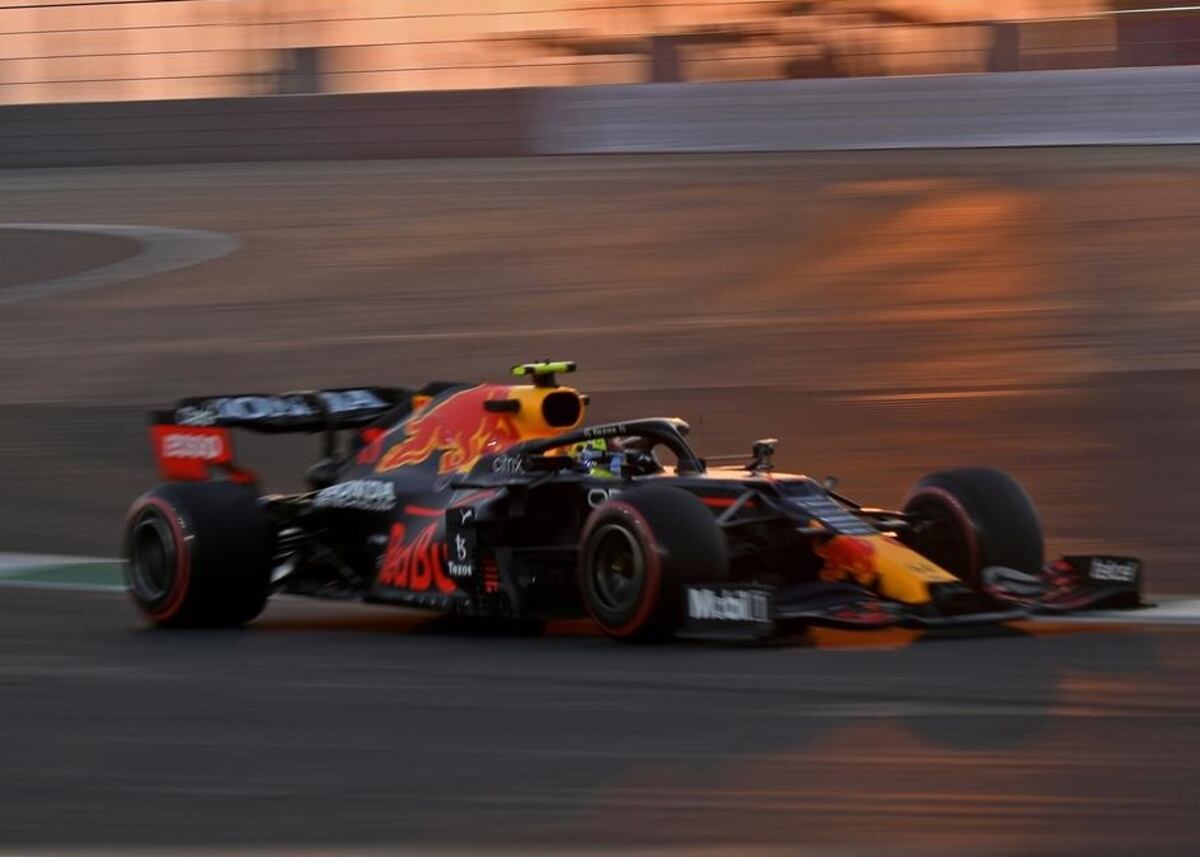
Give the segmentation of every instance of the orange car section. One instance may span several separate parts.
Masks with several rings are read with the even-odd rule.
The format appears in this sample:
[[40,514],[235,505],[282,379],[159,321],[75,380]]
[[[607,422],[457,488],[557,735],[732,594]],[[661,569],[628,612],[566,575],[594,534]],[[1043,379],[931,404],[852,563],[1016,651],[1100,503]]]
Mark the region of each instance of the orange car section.
[[861,536],[838,535],[815,547],[815,551],[825,562],[820,576],[827,581],[853,581],[876,592],[884,598],[911,604],[927,603],[930,599],[929,584],[955,582],[958,578],[901,544],[893,538],[885,535]]
[[[376,439],[364,450],[360,460],[366,463],[378,457],[375,472],[383,473],[424,462],[439,452],[438,469],[439,474],[470,471],[483,455],[498,453],[522,441],[552,436],[582,424],[584,409],[581,402],[579,417],[573,425],[552,427],[543,419],[542,402],[549,394],[567,392],[578,395],[577,391],[563,387],[545,388],[486,384],[459,391],[438,402],[425,404],[395,429]],[[516,411],[493,411],[486,408],[487,402],[516,402]],[[403,432],[403,440],[387,447],[395,432]]]

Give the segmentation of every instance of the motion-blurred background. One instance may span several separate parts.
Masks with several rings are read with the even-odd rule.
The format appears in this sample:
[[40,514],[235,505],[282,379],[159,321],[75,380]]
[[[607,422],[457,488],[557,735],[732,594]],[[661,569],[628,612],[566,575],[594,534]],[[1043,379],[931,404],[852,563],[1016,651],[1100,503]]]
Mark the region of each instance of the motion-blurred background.
[[0,7],[0,103],[216,97],[245,95],[550,86],[587,84],[896,75],[1192,64],[1200,57],[1200,13],[1183,3],[1112,0],[240,0],[6,0]]
[[[1145,556],[1153,594],[1197,594],[1200,408],[1200,7],[1091,0],[796,0],[0,0],[0,579],[13,552],[113,557],[126,505],[155,480],[141,414],[183,396],[502,377],[509,365],[542,357],[576,359],[597,420],[663,414],[687,417],[702,455],[747,452],[755,437],[780,437],[779,465],[819,476],[837,474],[847,495],[890,506],[924,473],[951,465],[999,465],[1026,483],[1041,509],[1051,550],[1114,551]],[[169,846],[490,850],[721,847],[731,854],[1196,854],[1200,767],[1198,637],[1167,629],[970,640],[912,646],[858,640],[854,651],[618,647],[590,636],[525,639],[414,635],[399,614],[276,603],[246,634],[148,633],[118,593],[0,587],[0,848]],[[238,448],[274,490],[294,488],[315,451],[310,439],[258,439]]]

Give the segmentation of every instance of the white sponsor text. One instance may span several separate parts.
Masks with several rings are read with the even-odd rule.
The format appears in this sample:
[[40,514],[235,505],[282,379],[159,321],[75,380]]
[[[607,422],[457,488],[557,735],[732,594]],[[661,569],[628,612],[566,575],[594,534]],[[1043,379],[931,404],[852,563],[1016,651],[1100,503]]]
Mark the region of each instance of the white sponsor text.
[[395,486],[389,482],[373,480],[354,480],[329,487],[319,492],[312,502],[315,507],[353,509],[368,511],[387,511],[393,509],[396,503]]
[[688,588],[688,614],[690,618],[701,620],[749,622],[770,622],[769,598],[766,592],[758,590],[731,589]]
[[165,435],[162,441],[162,457],[169,459],[186,459],[215,460],[222,458],[225,450],[223,438],[218,434],[193,434],[177,433]]

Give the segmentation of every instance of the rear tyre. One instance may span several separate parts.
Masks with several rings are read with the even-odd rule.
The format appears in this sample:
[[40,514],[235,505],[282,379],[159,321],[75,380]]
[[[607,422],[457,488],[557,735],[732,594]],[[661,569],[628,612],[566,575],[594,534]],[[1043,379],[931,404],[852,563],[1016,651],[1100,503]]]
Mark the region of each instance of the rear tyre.
[[250,621],[261,613],[269,591],[275,534],[268,514],[259,506],[254,488],[228,483],[169,483],[158,486],[134,502],[126,518],[124,545],[126,581],[135,603],[153,624],[169,627],[237,627]]
[[1043,533],[1038,513],[1028,494],[1016,480],[1002,471],[984,468],[964,468],[935,473],[922,479],[910,492],[904,504],[903,511],[919,520],[918,528],[906,540],[910,546],[976,589],[981,589],[981,570],[989,566],[1002,566],[1033,574],[1041,570],[1044,557]]
[[589,517],[581,536],[578,576],[583,603],[591,617],[608,636],[623,641],[653,641],[668,638],[679,625],[685,583],[706,583],[723,581],[729,572],[725,539],[707,507],[695,496],[681,489],[653,486],[630,490],[602,504]]

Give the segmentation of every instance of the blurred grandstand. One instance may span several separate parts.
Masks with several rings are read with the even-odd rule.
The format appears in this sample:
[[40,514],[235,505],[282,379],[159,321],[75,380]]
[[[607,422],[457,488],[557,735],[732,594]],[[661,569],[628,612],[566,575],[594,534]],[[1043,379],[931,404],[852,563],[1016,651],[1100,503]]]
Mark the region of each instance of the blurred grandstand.
[[451,0],[0,0],[0,104],[185,98],[273,94],[487,88],[615,83],[918,74],[1200,63],[1200,6],[1091,0]]

